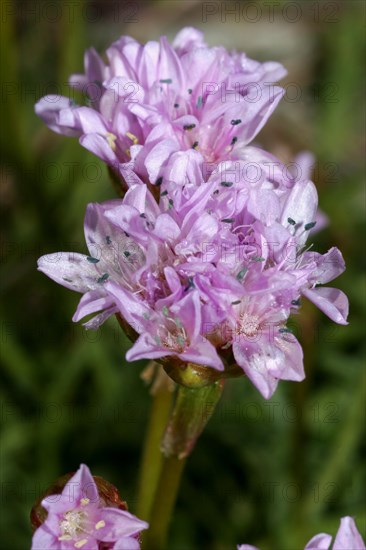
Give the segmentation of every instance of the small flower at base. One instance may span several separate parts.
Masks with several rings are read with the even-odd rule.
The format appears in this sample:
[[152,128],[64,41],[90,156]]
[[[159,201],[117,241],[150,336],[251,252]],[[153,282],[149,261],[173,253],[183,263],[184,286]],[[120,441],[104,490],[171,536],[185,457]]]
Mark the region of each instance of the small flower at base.
[[140,549],[139,532],[148,527],[147,523],[139,519],[128,512],[126,502],[122,501],[116,488],[101,477],[92,476],[87,466],[82,464],[76,474],[68,474],[58,479],[35,504],[31,512],[31,522],[34,531],[32,545],[32,550],[65,550],[71,548],[95,548],[96,544],[100,549],[109,550],[116,548],[130,548],[136,550]]

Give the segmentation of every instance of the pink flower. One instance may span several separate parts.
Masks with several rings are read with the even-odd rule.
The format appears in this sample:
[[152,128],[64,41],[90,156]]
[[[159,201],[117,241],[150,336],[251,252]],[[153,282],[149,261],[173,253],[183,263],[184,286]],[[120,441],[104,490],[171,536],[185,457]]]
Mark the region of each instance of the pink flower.
[[139,519],[128,512],[114,507],[107,507],[100,496],[95,482],[87,466],[82,464],[73,477],[66,483],[61,494],[50,495],[43,499],[41,504],[47,511],[47,516],[44,522],[34,533],[32,543],[32,550],[68,550],[81,548],[85,550],[98,550],[103,545],[104,550],[139,550],[140,546],[138,536],[140,532],[148,527],[147,523]]
[[[366,548],[361,536],[357,529],[355,522],[351,517],[347,516],[340,519],[342,520],[332,547],[332,550],[365,550]],[[315,535],[307,544],[303,550],[327,550],[331,548],[332,536],[327,534],[321,533],[322,534]],[[237,547],[237,550],[259,550],[256,547],[244,544]]]
[[44,256],[39,260],[39,269],[61,284],[83,294],[73,320],[78,321],[89,314],[98,314],[85,325],[95,329],[110,315],[117,313],[134,329],[137,338],[126,357],[131,361],[144,358],[162,359],[174,356],[182,364],[191,362],[223,371],[236,363],[266,399],[271,397],[280,379],[299,381],[304,378],[302,348],[286,327],[290,315],[299,311],[301,295],[307,297],[334,321],[341,324],[347,324],[348,300],[340,290],[317,285],[327,283],[342,273],[345,268],[341,253],[335,248],[322,255],[305,248],[310,232],[315,227],[317,211],[317,194],[314,184],[308,179],[281,176],[282,168],[278,160],[277,172],[269,172],[266,153],[254,148],[247,148],[253,151],[255,174],[251,159],[221,162],[205,182],[193,159],[190,165],[192,180],[186,184],[178,184],[171,178],[161,181],[158,202],[136,174],[124,199],[88,206],[85,222],[85,235],[90,255],[64,253]]
[[166,177],[172,155],[176,153],[189,160],[192,152],[207,165],[231,158],[237,147],[245,147],[261,129],[285,92],[273,84],[287,73],[279,63],[272,62],[260,63],[250,59],[243,53],[229,52],[222,47],[209,48],[205,43],[201,32],[192,28],[184,28],[176,37],[171,46],[164,36],[158,42],[150,41],[143,46],[130,37],[121,37],[107,49],[108,64],[104,63],[94,49],[87,50],[85,57],[85,75],[72,75],[70,85],[86,94],[90,106],[77,106],[72,99],[54,95],[45,96],[35,105],[36,112],[53,131],[66,135],[79,136],[81,144],[119,172],[123,168],[130,168],[145,181],[155,183]]

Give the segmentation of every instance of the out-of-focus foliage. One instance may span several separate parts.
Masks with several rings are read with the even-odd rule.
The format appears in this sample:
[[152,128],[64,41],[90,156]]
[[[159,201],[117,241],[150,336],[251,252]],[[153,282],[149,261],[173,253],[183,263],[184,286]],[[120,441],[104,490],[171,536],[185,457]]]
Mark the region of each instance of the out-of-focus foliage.
[[[312,149],[318,158],[314,177],[319,188],[320,206],[330,219],[330,226],[315,238],[317,249],[324,253],[333,244],[342,249],[348,268],[337,284],[350,297],[351,311],[348,327],[337,327],[307,303],[293,325],[305,350],[307,379],[303,384],[281,383],[272,400],[266,403],[245,379],[227,381],[224,396],[188,463],[171,530],[170,549],[231,549],[243,541],[267,549],[295,550],[317,532],[336,532],[340,516],[355,515],[361,534],[365,535],[364,471],[362,467],[365,386],[362,380],[363,257],[361,242],[365,237],[362,189],[363,73],[362,69],[364,4],[360,2],[280,2],[251,4],[241,3],[229,14],[229,3],[211,2],[212,12],[204,12],[206,3],[180,1],[143,4],[136,2],[3,2],[2,7],[1,185],[2,244],[1,391],[3,431],[1,445],[2,548],[25,550],[30,542],[29,510],[41,491],[61,475],[87,463],[95,475],[101,475],[119,487],[121,494],[134,512],[139,459],[150,403],[149,392],[139,377],[144,364],[126,364],[123,354],[128,344],[113,319],[97,333],[87,332],[70,321],[79,297],[36,272],[36,260],[41,254],[60,250],[84,251],[83,218],[86,204],[115,196],[104,166],[73,139],[53,135],[34,115],[33,103],[45,93],[71,93],[66,84],[69,73],[82,71],[83,50],[91,45],[102,51],[121,34],[130,34],[143,41],[166,34],[170,37],[185,23],[203,28],[209,42],[245,51],[254,58],[280,60],[289,70],[286,97],[258,141],[287,162],[301,149]],[[296,3],[300,17],[293,10]]]

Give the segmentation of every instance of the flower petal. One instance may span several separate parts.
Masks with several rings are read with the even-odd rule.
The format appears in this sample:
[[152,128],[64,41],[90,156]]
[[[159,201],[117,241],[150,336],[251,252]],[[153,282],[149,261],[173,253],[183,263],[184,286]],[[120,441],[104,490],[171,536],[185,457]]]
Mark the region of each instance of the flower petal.
[[332,536],[327,534],[322,533],[314,536],[307,544],[304,549],[305,550],[329,550],[332,539]]
[[[150,333],[142,333],[130,349],[126,352],[126,360],[131,362],[143,359],[157,359],[162,357],[166,357],[173,354],[172,350],[162,347],[154,338]],[[138,332],[138,328],[136,325],[132,327]]]
[[251,381],[258,389],[265,399],[269,399],[273,394],[278,384],[278,380],[271,375],[271,366],[275,366],[276,370],[278,367],[278,359],[275,352],[270,353],[266,353],[257,343],[245,344],[235,341],[233,343],[233,351],[235,359],[238,365],[242,367],[245,373]]
[[325,254],[319,255],[316,260],[317,265],[317,269],[312,274],[317,283],[321,283],[324,284],[329,282],[336,278],[345,271],[345,263],[342,254],[337,248],[333,247]]
[[103,289],[98,289],[96,290],[90,291],[83,295],[79,303],[76,311],[72,319],[75,322],[77,322],[84,317],[88,315],[108,308],[114,304],[112,297],[104,294]]
[[285,227],[288,227],[288,219],[295,220],[296,236],[299,244],[301,245],[305,243],[308,235],[308,230],[305,229],[306,224],[313,222],[315,219],[318,202],[318,198],[317,191],[313,182],[309,181],[305,182],[300,181],[296,183],[287,197],[282,213],[281,222]]
[[140,550],[140,545],[139,541],[135,538],[131,537],[126,537],[128,538],[123,538],[116,541],[113,547],[113,550]]
[[329,287],[321,287],[313,289],[301,289],[302,294],[315,304],[319,309],[335,322],[339,324],[346,325],[348,324],[347,319],[349,308],[348,298],[341,290]]
[[146,325],[146,318],[150,317],[152,312],[151,309],[140,300],[131,292],[116,283],[112,281],[107,281],[104,286],[105,290],[114,298],[116,305],[124,318],[137,332],[141,333]]
[[75,253],[61,252],[42,256],[38,261],[38,270],[42,272],[56,282],[68,288],[77,292],[85,293],[93,289],[97,288],[97,280],[99,276],[94,264],[89,262],[86,255]]
[[44,522],[33,534],[31,550],[60,550],[60,543],[57,537],[49,531],[46,524]]
[[115,167],[118,167],[119,162],[117,157],[107,140],[107,137],[103,137],[102,135],[95,133],[89,133],[81,137],[79,141],[81,145],[103,160],[105,162]]
[[38,101],[35,106],[35,112],[47,125],[52,130],[57,133],[69,136],[80,136],[82,132],[80,125],[78,121],[74,121],[72,126],[62,125],[59,121],[59,115],[62,110],[68,110],[72,108],[72,103],[70,99],[60,96],[52,94],[45,96]]
[[341,524],[334,541],[333,550],[365,550],[365,545],[360,534],[352,517],[347,516],[342,518],[341,519]]
[[97,531],[98,535],[98,540],[105,541],[115,541],[124,537],[130,537],[148,528],[148,523],[137,518],[137,517],[126,511],[113,508],[105,507],[100,510],[97,518],[105,522],[106,526]]
[[201,336],[201,340],[196,342],[192,345],[184,352],[178,355],[183,361],[188,362],[196,363],[205,366],[211,367],[217,370],[222,371],[224,370],[224,366],[217,352],[215,347],[207,340],[202,337]]

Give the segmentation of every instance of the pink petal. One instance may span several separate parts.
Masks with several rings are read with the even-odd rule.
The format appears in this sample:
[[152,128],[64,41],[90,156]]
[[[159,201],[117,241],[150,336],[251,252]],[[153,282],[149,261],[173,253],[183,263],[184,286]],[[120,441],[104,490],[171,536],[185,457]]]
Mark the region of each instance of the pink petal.
[[116,305],[124,318],[137,332],[142,332],[143,327],[146,323],[145,319],[151,315],[151,311],[149,307],[143,303],[143,301],[136,298],[134,294],[116,283],[107,281],[104,285],[105,290],[114,298]]
[[99,495],[98,490],[91,473],[87,465],[81,464],[78,470],[74,475],[67,483],[62,492],[62,495],[71,499],[70,501],[76,506],[78,506],[82,498],[88,498],[93,503],[99,503]]
[[94,154],[110,165],[117,167],[119,163],[119,161],[115,153],[109,144],[106,137],[101,136],[100,134],[95,133],[91,133],[81,137],[79,141],[81,145]]
[[279,370],[278,374],[279,374],[278,378],[285,380],[302,381],[305,377],[303,362],[303,351],[301,346],[295,337],[295,336],[289,333],[283,333],[283,334],[275,336],[274,341],[274,345],[282,351],[285,358]]
[[297,239],[299,244],[304,244],[308,236],[308,232],[304,228],[305,225],[314,221],[317,209],[318,201],[317,191],[314,184],[310,181],[304,182],[300,181],[295,184],[288,196],[282,212],[281,222],[286,228],[288,225],[288,219],[290,218],[296,222],[296,226],[299,226],[296,233]]
[[332,536],[327,534],[321,533],[322,534],[315,535],[307,544],[304,549],[305,550],[329,550],[332,539]]
[[190,50],[205,46],[204,38],[204,34],[199,30],[193,27],[185,27],[179,31],[174,40],[172,44],[175,50],[181,55],[186,52]]
[[316,261],[318,267],[316,271],[312,274],[318,283],[324,284],[334,279],[344,272],[345,268],[345,263],[342,255],[340,251],[336,248],[332,247],[326,254],[320,255]]
[[[143,359],[155,359],[168,356],[173,354],[172,350],[163,347],[156,342],[152,335],[148,333],[145,333],[140,335],[140,336],[129,350],[127,351],[126,356],[127,361],[135,361]],[[136,329],[136,325],[134,328]]]
[[197,290],[192,290],[185,297],[171,307],[171,311],[174,313],[175,317],[178,317],[186,330],[191,342],[195,342],[197,338],[199,338],[201,327],[201,306],[199,294]]
[[186,87],[185,71],[184,72],[179,58],[173,48],[168,42],[166,37],[160,37],[160,45],[159,68],[158,70],[159,80],[171,79],[173,81],[169,84],[163,84],[166,86],[171,87],[179,92]]
[[341,290],[329,287],[321,287],[313,289],[301,289],[302,294],[315,304],[319,309],[335,322],[339,324],[346,325],[348,324],[347,319],[349,308],[348,298]]
[[86,255],[75,253],[60,252],[43,256],[38,260],[38,270],[42,272],[56,282],[76,292],[85,293],[98,287],[97,279],[99,275],[94,264],[89,262]]
[[196,363],[205,366],[211,367],[217,370],[222,371],[224,370],[224,366],[221,359],[218,355],[215,347],[207,340],[202,337],[201,336],[201,340],[196,342],[191,346],[184,352],[178,355],[183,361],[188,362]]
[[269,360],[276,363],[276,358],[273,357],[273,353],[268,357],[258,345],[244,345],[235,341],[233,343],[233,351],[235,359],[238,365],[242,367],[245,373],[251,381],[258,389],[265,399],[269,399],[273,394],[279,381],[271,375],[271,364],[269,364]]
[[139,519],[133,515],[126,511],[120,510],[113,508],[103,507],[98,515],[98,519],[105,522],[106,526],[97,531],[98,540],[105,541],[115,541],[124,537],[129,537],[138,533],[143,530],[148,528],[148,523]]
[[82,132],[78,121],[74,121],[73,125],[70,127],[62,125],[59,121],[59,116],[61,111],[70,109],[72,105],[71,100],[65,97],[50,94],[42,98],[35,104],[35,113],[42,118],[49,128],[58,133],[69,136],[80,136]]
[[60,543],[58,540],[57,536],[53,535],[48,529],[46,524],[42,524],[33,534],[31,550],[60,550]]
[[90,291],[83,295],[79,303],[76,311],[72,319],[75,322],[77,322],[84,317],[90,314],[109,308],[113,303],[113,299],[109,296],[101,295],[101,290],[97,289],[98,290]]
[[125,196],[123,200],[124,205],[132,206],[137,209],[139,213],[144,213],[146,208],[147,186],[145,185],[139,185],[137,184],[130,187]]
[[113,547],[113,550],[140,550],[140,544],[136,538],[131,537],[127,537],[127,538],[120,539],[116,541]]
[[341,518],[341,524],[336,536],[333,547],[333,550],[365,550],[365,545],[359,532],[357,529],[354,519],[351,517],[348,516]]
[[181,231],[178,225],[169,214],[163,213],[157,217],[154,230],[154,234],[158,237],[164,241],[173,242],[179,237]]

